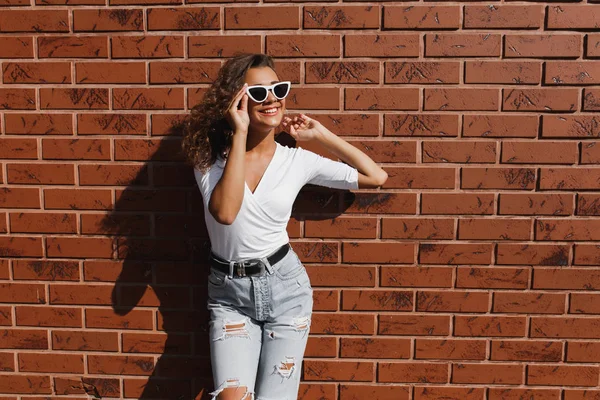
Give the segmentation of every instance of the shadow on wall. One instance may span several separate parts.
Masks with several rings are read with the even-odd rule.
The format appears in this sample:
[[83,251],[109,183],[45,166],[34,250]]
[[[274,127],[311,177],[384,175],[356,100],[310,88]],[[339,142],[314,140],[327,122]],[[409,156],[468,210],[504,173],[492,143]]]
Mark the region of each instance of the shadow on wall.
[[[181,118],[170,127],[170,135],[164,138],[125,190],[118,191],[115,207],[101,222],[101,231],[113,237],[122,269],[113,290],[112,299],[116,329],[123,329],[123,366],[120,373],[124,381],[122,397],[141,399],[209,399],[213,386],[211,375],[206,300],[210,244],[205,224],[202,199],[194,178],[192,169],[184,164],[180,151],[180,142],[183,123]],[[305,219],[329,219],[337,216],[354,201],[354,193],[312,186],[306,186],[296,198],[288,231],[292,241],[300,235],[299,221]],[[300,256],[311,254],[311,259],[330,256],[326,245],[314,242],[293,246]],[[283,132],[275,138],[280,144],[295,147],[294,139]],[[95,387],[101,397],[108,395],[109,388]]]

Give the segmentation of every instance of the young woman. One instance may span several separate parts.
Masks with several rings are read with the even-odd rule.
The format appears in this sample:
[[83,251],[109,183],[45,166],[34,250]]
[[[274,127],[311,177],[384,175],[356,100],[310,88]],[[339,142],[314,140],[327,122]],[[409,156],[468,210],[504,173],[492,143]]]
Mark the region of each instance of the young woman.
[[[304,115],[285,117],[286,99],[292,84],[279,81],[271,58],[262,54],[239,55],[226,62],[201,103],[192,109],[184,140],[184,152],[195,168],[195,176],[203,198],[206,222],[211,243],[210,272],[208,281],[210,320],[211,358],[215,387],[214,400],[296,400],[298,392],[302,360],[308,336],[312,306],[312,289],[305,269],[297,255],[290,246],[286,229],[294,200],[305,183],[343,189],[376,188],[386,181],[388,175],[365,154],[331,132],[320,123]],[[280,125],[297,141],[315,140],[346,163],[336,162],[301,148],[289,148],[274,141],[276,130]]]

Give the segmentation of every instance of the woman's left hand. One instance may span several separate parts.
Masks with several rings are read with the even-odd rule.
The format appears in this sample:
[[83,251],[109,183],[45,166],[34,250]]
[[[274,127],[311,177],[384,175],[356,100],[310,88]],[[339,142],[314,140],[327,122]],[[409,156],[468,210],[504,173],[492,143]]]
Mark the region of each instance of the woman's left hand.
[[321,123],[303,114],[301,114],[292,118],[285,116],[282,122],[282,125],[286,132],[292,136],[297,141],[308,141],[317,138],[321,133]]

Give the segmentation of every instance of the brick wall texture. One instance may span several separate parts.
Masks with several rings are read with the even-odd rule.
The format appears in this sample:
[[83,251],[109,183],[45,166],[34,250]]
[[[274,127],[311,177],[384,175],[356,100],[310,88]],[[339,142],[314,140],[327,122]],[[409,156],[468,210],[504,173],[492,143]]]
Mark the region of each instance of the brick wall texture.
[[[260,3],[165,0],[1,0],[0,183],[0,399],[164,398],[169,399],[205,398],[212,387],[208,354],[206,291],[208,242],[200,196],[190,169],[181,162],[179,124],[215,77],[223,60],[241,50],[275,55],[280,78],[295,83],[287,107],[315,117],[383,165],[390,177],[382,189],[347,192],[308,186],[299,194],[288,229],[292,244],[306,266],[314,287],[315,309],[302,375],[301,400],[386,400],[600,400],[600,105],[600,3],[596,0],[535,2],[513,1],[309,2],[266,0]],[[305,145],[312,150],[331,157],[314,144]]]

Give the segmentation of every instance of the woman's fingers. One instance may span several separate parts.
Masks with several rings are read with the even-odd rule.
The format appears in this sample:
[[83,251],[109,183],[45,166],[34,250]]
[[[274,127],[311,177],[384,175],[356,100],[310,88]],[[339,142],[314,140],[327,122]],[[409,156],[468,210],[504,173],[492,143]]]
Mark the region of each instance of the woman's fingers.
[[247,111],[248,107],[248,95],[244,92],[241,99],[241,103],[240,110],[245,111]]
[[247,86],[246,82],[243,86],[234,97],[231,102],[228,108],[228,110],[237,110],[239,107],[240,102],[245,93],[245,91]]

